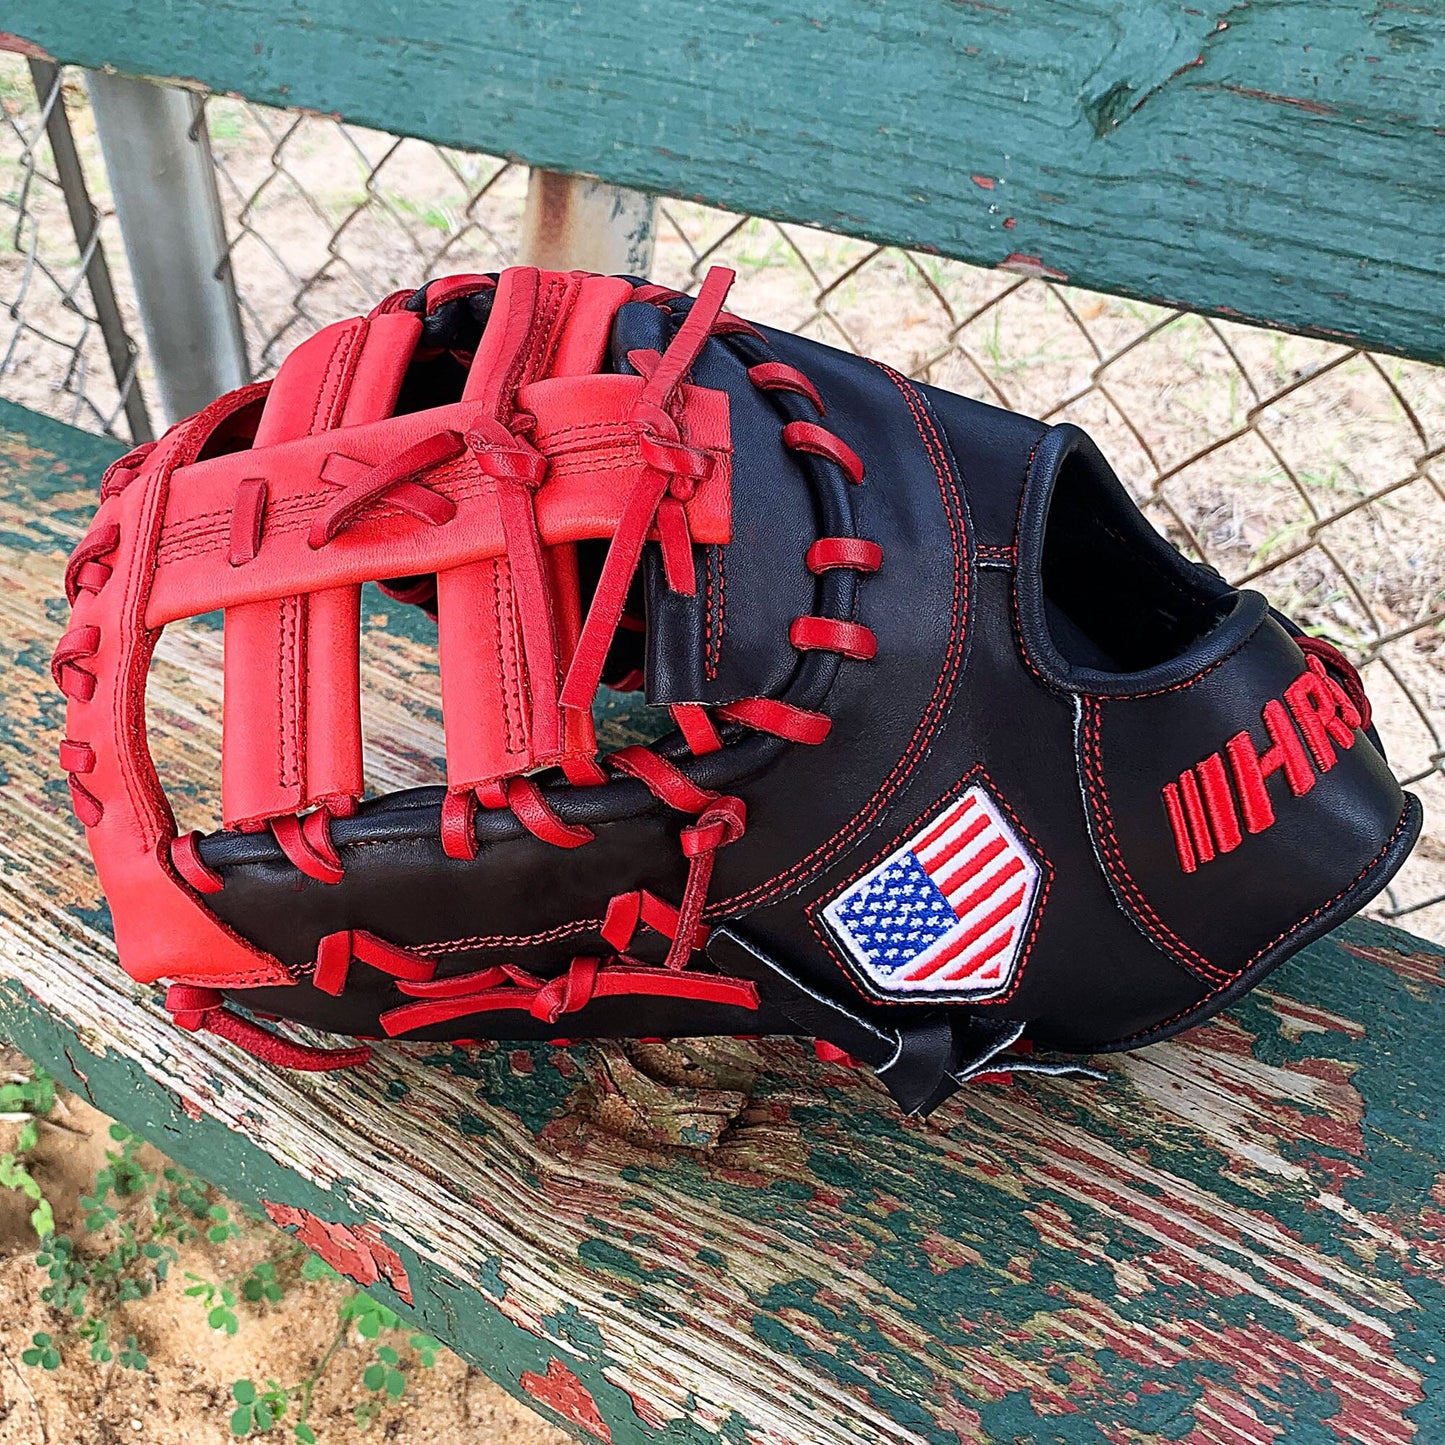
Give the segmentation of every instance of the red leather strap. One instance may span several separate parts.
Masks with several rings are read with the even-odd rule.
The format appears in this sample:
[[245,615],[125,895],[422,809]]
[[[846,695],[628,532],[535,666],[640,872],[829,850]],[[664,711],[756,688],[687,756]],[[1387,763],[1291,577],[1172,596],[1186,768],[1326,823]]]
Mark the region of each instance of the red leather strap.
[[716,712],[727,720],[801,744],[816,745],[822,743],[831,732],[832,720],[826,714],[801,708],[776,699],[757,697],[743,699],[719,707]]
[[670,712],[694,756],[701,756],[721,750],[723,744],[705,706],[693,703],[670,704]]
[[63,739],[59,746],[58,755],[62,769],[68,772],[85,774],[92,771],[95,765],[96,757],[93,747],[87,743]]
[[328,813],[318,809],[303,820],[292,813],[272,820],[271,829],[284,854],[301,872],[324,883],[333,884],[340,882],[344,876],[344,868],[330,836]]
[[[751,981],[706,974],[625,965],[601,967],[593,979],[589,999],[630,995],[679,998],[752,1010],[758,1009],[757,988]],[[499,987],[484,987],[473,993],[453,998],[431,998],[383,1012],[380,1025],[388,1036],[395,1037],[418,1029],[438,1026],[475,1013],[511,1010],[529,1011],[542,988],[510,985]]]
[[812,381],[801,371],[789,364],[778,362],[768,362],[755,365],[748,369],[748,376],[754,386],[766,391],[787,391],[804,397],[812,403],[821,416],[826,414],[826,408]]
[[827,537],[816,540],[805,555],[805,565],[815,575],[834,568],[844,568],[870,574],[876,572],[882,564],[882,548],[876,543],[866,539],[846,537]]
[[1311,670],[1328,681],[1342,701],[1345,719],[1348,726],[1368,729],[1372,720],[1371,704],[1358,672],[1341,651],[1326,639],[1307,636],[1296,638],[1297,644],[1306,655]]
[[313,987],[333,996],[340,996],[344,991],[348,978],[352,958],[351,935],[349,931],[340,931],[323,936],[318,943],[312,979]]
[[412,288],[404,288],[390,293],[374,306],[367,315],[368,319],[372,319],[402,311],[415,292]]
[[407,996],[426,999],[444,999],[461,997],[502,985],[515,978],[519,971],[501,966],[491,966],[461,974],[415,982],[404,980],[398,982],[398,990]]
[[707,934],[701,922],[717,851],[741,838],[746,828],[746,806],[741,798],[725,795],[716,798],[701,814],[695,823],[683,829],[680,835],[682,849],[690,864],[688,877],[678,912],[675,935],[664,964],[665,968],[679,970],[686,967],[693,951],[703,946]]
[[200,835],[196,830],[172,839],[170,846],[170,857],[175,870],[190,887],[203,894],[214,894],[223,891],[224,881],[220,874],[209,867],[200,856],[198,845]]
[[99,798],[81,782],[80,777],[72,773],[67,776],[68,788],[74,813],[78,820],[88,829],[97,827],[104,818],[104,806]]
[[723,268],[711,268],[681,326],[646,378],[630,412],[647,469],[632,490],[607,553],[561,694],[563,706],[580,710],[590,709],[649,531],[656,519],[669,586],[686,594],[695,590],[695,573],[690,554],[692,539],[681,504],[692,499],[696,484],[713,470],[710,457],[684,440],[669,407],[712,330],[735,274]]
[[721,312],[723,302],[735,278],[735,273],[728,268],[713,266],[709,270],[681,325],[662,355],[659,365],[648,380],[641,399],[644,417],[646,408],[665,409],[674,392],[701,351]]
[[832,432],[813,422],[797,420],[785,424],[782,433],[784,444],[792,449],[822,457],[839,465],[851,483],[860,484],[864,477],[864,465],[856,452]]
[[71,555],[65,573],[65,588],[68,601],[73,607],[81,590],[97,592],[109,578],[112,569],[102,560],[113,554],[120,542],[120,528],[116,522],[95,525]]
[[582,631],[560,695],[562,706],[580,710],[590,709],[619,622],[648,531],[670,481],[667,475],[651,467],[630,494],[605,558]]
[[441,812],[441,837],[444,851],[449,858],[469,861],[477,856],[478,846],[475,829],[477,801],[475,789],[469,787],[460,789],[449,789],[443,800]]
[[876,638],[870,629],[860,624],[836,619],[810,616],[794,619],[789,634],[792,645],[799,650],[824,650],[837,652],[856,660],[868,660],[876,655],[877,646]]
[[92,658],[98,653],[101,643],[100,628],[95,625],[81,625],[70,629],[62,636],[52,656],[51,675],[56,686],[66,697],[81,702],[90,702],[94,696],[96,685],[96,674],[79,665],[83,661]]
[[[498,556],[439,571],[437,603],[449,787],[458,791],[555,764],[582,778],[597,748],[590,713],[562,711],[558,698],[561,674],[570,663],[581,625],[581,586],[572,539],[548,534],[543,500],[565,493],[569,466],[589,469],[589,504],[599,498],[598,475],[615,476],[611,458],[596,457],[592,469],[578,451],[613,446],[605,421],[589,420],[588,387],[604,355],[613,314],[632,292],[624,280],[514,268],[503,274],[463,395],[475,403],[465,427],[466,440],[500,525]],[[552,459],[544,452],[554,439],[567,456],[554,476]],[[548,407],[560,387],[575,394],[575,404]],[[534,388],[543,420],[530,410]]]
[[425,983],[435,975],[436,960],[412,950],[399,947],[365,930],[338,930],[319,939],[313,978],[314,987],[337,997],[344,992],[353,960],[374,968],[394,978],[414,983]]
[[[384,499],[394,499],[396,492],[419,476],[465,453],[466,443],[456,432],[445,430],[426,437],[366,471],[341,489],[330,505],[316,515],[308,535],[308,545],[314,550],[321,549],[372,505]],[[419,485],[408,490],[406,510],[430,526],[442,526],[456,515],[456,504],[449,498]]]
[[263,477],[244,478],[238,488],[231,515],[228,563],[234,567],[253,561],[259,551],[263,533],[268,495],[268,484]]
[[463,299],[495,288],[496,282],[494,278],[485,274],[465,273],[438,279],[429,283],[426,289],[426,315],[431,316],[444,305],[456,300]]
[[591,956],[575,957],[566,971],[537,989],[527,1009],[535,1017],[546,1023],[555,1023],[562,1014],[579,1011],[593,998],[602,960]]
[[518,777],[510,780],[506,787],[507,805],[526,828],[536,837],[555,846],[569,849],[579,847],[593,840],[594,833],[586,826],[564,823],[545,800],[536,784],[530,778]]
[[229,1010],[219,992],[208,988],[185,985],[172,985],[167,992],[166,1006],[177,1026],[188,1031],[206,1031],[223,1038],[267,1064],[305,1071],[331,1071],[366,1064],[372,1051],[365,1046],[341,1049],[326,1049],[305,1045],[277,1034]]
[[648,748],[640,745],[629,745],[609,755],[608,761],[617,770],[643,782],[654,795],[669,807],[690,814],[700,814],[717,799],[718,794],[695,783],[673,764]]

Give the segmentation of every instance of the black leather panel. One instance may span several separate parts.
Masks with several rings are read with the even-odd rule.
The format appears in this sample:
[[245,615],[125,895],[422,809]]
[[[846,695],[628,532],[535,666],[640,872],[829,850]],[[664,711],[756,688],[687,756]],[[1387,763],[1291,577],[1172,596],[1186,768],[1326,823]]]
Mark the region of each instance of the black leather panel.
[[[645,547],[642,573],[647,612],[646,691],[651,703],[698,702],[716,704],[753,696],[778,696],[792,682],[799,660],[787,636],[793,618],[813,611],[819,589],[804,565],[805,550],[821,529],[807,468],[781,441],[788,410],[749,382],[746,360],[727,346],[708,346],[689,372],[693,384],[728,392],[733,446],[732,472],[733,542],[725,547],[693,547],[697,590],[692,596],[670,590],[657,545]],[[671,335],[665,313],[647,303],[630,303],[619,310],[611,350],[614,366],[628,371],[627,354],[636,349],[664,350]]]
[[[1354,884],[1376,861],[1403,814],[1404,798],[1380,755],[1359,732],[1349,750],[1333,749],[1334,765],[1323,772],[1311,758],[1307,767],[1308,791],[1297,797],[1280,771],[1264,783],[1276,820],[1259,833],[1248,832],[1224,749],[1229,739],[1246,730],[1257,754],[1271,746],[1261,715],[1307,669],[1304,657],[1282,628],[1265,615],[1253,637],[1233,655],[1188,686],[1138,699],[1105,699],[1085,704],[1080,729],[1079,769],[1116,891],[1152,939],[1203,973],[1237,973],[1281,935]],[[1216,752],[1222,755],[1241,842],[1184,872],[1163,799],[1162,788]]]

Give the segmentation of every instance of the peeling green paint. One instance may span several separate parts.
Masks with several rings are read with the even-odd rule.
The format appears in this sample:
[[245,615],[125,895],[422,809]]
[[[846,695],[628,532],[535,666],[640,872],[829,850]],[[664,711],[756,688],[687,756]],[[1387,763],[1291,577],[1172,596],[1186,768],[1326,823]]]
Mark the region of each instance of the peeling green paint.
[[65,62],[199,82],[269,104],[307,107],[366,125],[520,159],[530,164],[992,265],[1027,255],[1076,284],[1439,360],[1445,293],[1439,136],[1445,128],[1445,11],[1435,4],[1378,7],[1367,0],[1181,5],[1148,0],[1026,0],[941,6],[930,0],[818,0],[810,6],[656,0],[647,9],[645,46],[615,7],[558,0],[432,0],[402,8],[372,0],[309,0],[303,12],[271,0],[131,0],[112,24],[95,4],[9,0],[6,28]]

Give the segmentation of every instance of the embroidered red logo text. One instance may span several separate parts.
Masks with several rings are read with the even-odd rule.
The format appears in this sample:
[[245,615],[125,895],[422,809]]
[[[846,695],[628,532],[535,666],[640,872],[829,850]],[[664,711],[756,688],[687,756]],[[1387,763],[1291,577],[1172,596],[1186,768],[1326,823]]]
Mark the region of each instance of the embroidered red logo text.
[[1266,778],[1281,772],[1293,796],[1302,796],[1336,764],[1337,749],[1351,749],[1362,720],[1358,708],[1317,657],[1310,657],[1308,670],[1288,686],[1282,699],[1269,699],[1262,711],[1262,721],[1270,742],[1260,752],[1247,729],[1230,738],[1221,752],[1216,751],[1163,787],[1162,796],[1181,866],[1185,874],[1240,845],[1245,833],[1261,833],[1275,821],[1275,811],[1266,787]]

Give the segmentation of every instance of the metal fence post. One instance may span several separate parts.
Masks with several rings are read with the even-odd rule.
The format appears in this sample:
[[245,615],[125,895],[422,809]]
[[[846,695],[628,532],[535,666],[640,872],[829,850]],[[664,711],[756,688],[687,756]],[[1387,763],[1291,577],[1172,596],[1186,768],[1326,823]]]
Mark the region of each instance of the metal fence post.
[[187,91],[93,71],[86,79],[166,420],[171,421],[200,409],[221,393],[245,383],[249,374],[239,311],[231,274],[222,214],[200,99]]
[[92,202],[65,108],[60,67],[51,62],[30,58],[28,65],[80,259],[80,271],[87,283],[133,443],[149,441],[153,434],[136,374],[137,352],[128,334],[118,306],[99,232],[100,215]]
[[581,269],[603,273],[647,277],[653,259],[655,197],[583,176],[567,175],[535,168],[530,172],[520,251],[521,259],[527,264],[555,270]]

